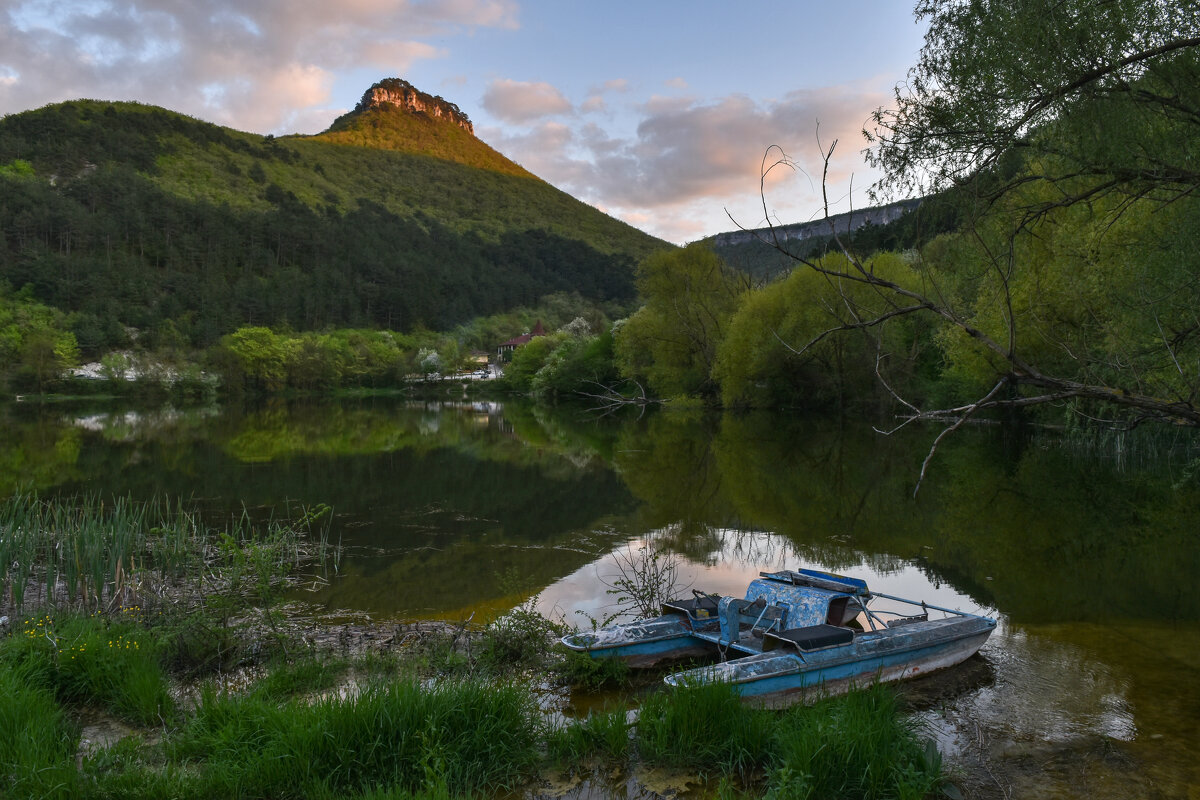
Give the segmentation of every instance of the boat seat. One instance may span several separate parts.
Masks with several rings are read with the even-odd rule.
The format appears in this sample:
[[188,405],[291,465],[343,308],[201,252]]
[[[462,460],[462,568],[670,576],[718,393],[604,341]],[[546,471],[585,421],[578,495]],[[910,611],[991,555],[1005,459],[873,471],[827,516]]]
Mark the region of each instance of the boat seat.
[[[792,646],[802,651],[807,651],[850,643],[853,639],[853,631],[848,628],[824,624],[791,629],[776,633],[770,631],[764,635],[764,650],[781,645]],[[770,647],[766,644],[770,640]]]
[[669,600],[663,603],[663,612],[680,612],[694,618],[704,619],[717,617],[719,596],[696,593],[692,598]]

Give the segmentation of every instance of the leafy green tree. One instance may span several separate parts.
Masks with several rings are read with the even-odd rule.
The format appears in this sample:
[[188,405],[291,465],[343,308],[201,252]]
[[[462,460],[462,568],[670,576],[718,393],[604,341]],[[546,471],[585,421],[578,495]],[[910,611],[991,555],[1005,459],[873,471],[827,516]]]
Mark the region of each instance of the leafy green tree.
[[28,161],[21,159],[15,159],[7,165],[0,164],[0,176],[9,177],[32,177],[36,174],[33,165]]
[[545,362],[532,378],[530,388],[535,396],[555,398],[577,394],[597,394],[605,387],[612,386],[619,378],[614,360],[614,340],[610,331],[597,336],[572,335],[567,331],[567,336],[557,348],[548,356]]
[[265,327],[242,328],[222,338],[215,359],[228,385],[246,390],[271,392],[281,390],[286,384],[291,345],[289,341]]
[[646,303],[617,330],[615,342],[616,359],[622,374],[628,378],[646,381],[652,390],[662,396],[689,395],[714,395],[717,387],[711,375],[717,349],[741,295],[748,288],[744,279],[736,274],[711,250],[699,243],[679,250],[653,254],[640,264],[637,279],[638,291]]
[[[869,314],[851,313],[835,330],[872,337],[885,365],[904,363],[887,346],[883,332],[908,317],[928,316],[952,365],[948,376],[970,392],[937,409],[898,395],[913,417],[954,417],[949,433],[979,411],[1065,404],[1130,424],[1149,419],[1200,426],[1200,363],[1192,355],[1199,326],[1192,311],[1200,298],[1194,277],[1200,265],[1186,231],[1196,229],[1195,187],[1200,184],[1200,153],[1192,145],[1200,136],[1200,2],[1149,3],[1132,0],[920,0],[916,13],[931,23],[925,45],[892,109],[876,112],[869,159],[887,173],[878,189],[923,190],[957,186],[970,209],[964,234],[956,242],[927,249],[913,283],[876,273],[860,258],[839,266],[800,257],[801,263],[831,281],[857,285],[881,298]],[[1139,244],[1135,220],[1152,217],[1164,238]],[[803,352],[815,339],[794,346]]]
[[0,375],[16,382],[18,386],[35,389],[41,391],[79,361],[79,348],[74,335],[69,329],[66,314],[33,300],[32,287],[27,286],[15,293],[0,282]]
[[1153,2],[1140,0],[918,0],[915,14],[930,25],[919,60],[896,91],[894,108],[876,111],[868,159],[886,172],[885,186],[922,192],[984,177],[992,183],[991,190],[1008,188],[1013,166],[1053,155],[1016,183],[1036,179],[1073,182],[1078,177],[1090,178],[1058,201],[1105,192],[1190,191],[1197,181],[1196,153],[1192,146],[1200,120],[1200,5],[1196,0]]
[[534,378],[546,364],[551,355],[567,337],[561,333],[544,336],[538,336],[513,351],[511,360],[504,369],[504,381],[510,387],[518,392],[528,393],[532,390]]
[[28,332],[24,338],[18,358],[17,375],[19,379],[40,391],[44,390],[47,384],[61,377],[66,369],[78,363],[78,350],[73,333],[38,327]]
[[[910,373],[933,351],[928,328],[915,319],[911,324],[895,325],[886,332],[886,341],[877,342],[867,335],[821,336],[823,332],[851,322],[851,315],[873,317],[885,307],[882,299],[865,284],[830,279],[813,270],[795,270],[787,278],[746,294],[730,322],[727,335],[719,345],[713,375],[720,384],[722,403],[727,407],[831,406],[857,402],[876,396],[874,367],[879,345],[902,361]],[[916,281],[914,267],[897,254],[878,254],[866,262],[871,273],[911,285]],[[826,270],[844,270],[852,268],[846,257],[833,253],[817,262]],[[801,350],[789,343],[812,341],[811,345]],[[912,379],[906,379],[902,388],[915,389]]]

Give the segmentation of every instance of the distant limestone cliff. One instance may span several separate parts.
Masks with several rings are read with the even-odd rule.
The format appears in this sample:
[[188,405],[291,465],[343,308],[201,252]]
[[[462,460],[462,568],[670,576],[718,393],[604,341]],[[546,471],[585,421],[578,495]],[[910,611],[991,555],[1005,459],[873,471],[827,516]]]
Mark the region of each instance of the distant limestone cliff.
[[396,78],[389,78],[378,82],[368,89],[354,110],[356,114],[365,112],[372,109],[380,109],[391,106],[413,113],[424,114],[435,119],[450,121],[468,133],[474,135],[473,125],[469,118],[457,105],[438,96],[430,95],[419,90],[405,80]]
[[771,242],[777,238],[781,241],[801,241],[814,238],[827,237],[834,232],[841,236],[867,225],[884,225],[894,221],[920,205],[921,199],[897,201],[890,204],[837,214],[806,222],[778,225],[773,228],[763,228],[751,230],[741,230],[717,234],[713,239],[714,247],[725,248],[764,241]]

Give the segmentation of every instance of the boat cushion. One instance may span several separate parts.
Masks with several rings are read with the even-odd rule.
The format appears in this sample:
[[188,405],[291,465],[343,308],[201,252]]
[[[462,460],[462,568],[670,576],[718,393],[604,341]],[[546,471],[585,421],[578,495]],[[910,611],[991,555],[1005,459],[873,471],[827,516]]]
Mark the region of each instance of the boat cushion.
[[718,597],[713,595],[705,595],[684,599],[669,600],[662,604],[665,612],[675,611],[682,612],[693,617],[702,618],[715,617],[718,609]]
[[779,633],[768,633],[767,636],[795,646],[801,650],[812,650],[820,648],[850,643],[853,638],[853,631],[847,628],[824,624],[786,630]]

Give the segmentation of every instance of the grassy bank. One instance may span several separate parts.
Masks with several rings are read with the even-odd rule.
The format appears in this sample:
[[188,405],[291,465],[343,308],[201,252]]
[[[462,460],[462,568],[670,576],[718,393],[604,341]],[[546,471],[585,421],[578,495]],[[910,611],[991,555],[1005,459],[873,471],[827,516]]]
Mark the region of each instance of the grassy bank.
[[[45,618],[32,619],[0,643],[0,781],[0,793],[14,797],[77,798],[142,797],[210,798],[483,797],[524,789],[553,774],[631,774],[643,767],[666,767],[698,775],[726,797],[921,798],[941,785],[940,762],[898,711],[893,693],[883,687],[781,712],[744,707],[728,687],[712,686],[649,695],[635,715],[622,705],[581,719],[553,722],[542,711],[528,681],[475,675],[428,677],[401,661],[357,660],[323,670],[321,658],[281,665],[236,691],[205,684],[184,695],[168,691],[169,679],[157,657],[166,645],[155,631],[94,616],[56,623],[48,633]],[[101,708],[133,725],[130,735],[99,749],[82,748],[77,714],[81,708]]]
[[[138,617],[28,616],[0,644],[0,795],[16,797],[72,798],[161,797],[186,798],[447,798],[496,796],[529,788],[556,774],[592,779],[660,767],[697,776],[722,797],[855,798],[918,798],[930,796],[942,785],[940,758],[901,712],[886,686],[776,712],[744,706],[728,686],[716,685],[650,693],[636,710],[621,704],[576,720],[548,714],[530,676],[552,674],[546,649],[507,673],[491,661],[470,669],[429,658],[429,648],[349,659],[318,651],[276,660],[254,680],[231,685],[204,681],[184,689],[166,667],[174,632]],[[129,733],[103,747],[85,745],[82,711],[123,720]]]
[[[559,653],[550,645],[560,630],[526,603],[480,630],[446,625],[389,637],[372,652],[352,657],[276,609],[277,591],[297,565],[310,564],[320,548],[319,509],[287,524],[255,526],[244,520],[224,530],[209,529],[180,507],[85,500],[73,505],[25,496],[0,504],[6,603],[25,612],[11,617],[0,638],[0,796],[51,798],[478,798],[525,790],[562,773],[590,780],[659,766],[699,777],[723,797],[920,798],[941,785],[940,764],[884,687],[781,712],[750,709],[725,685],[652,693],[576,720],[557,713],[569,692],[628,686],[628,675],[611,664]],[[99,736],[89,726],[97,715],[120,728],[120,736]]]

